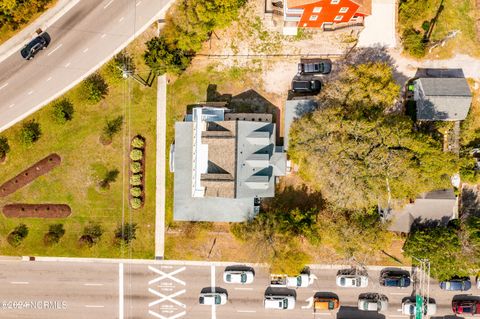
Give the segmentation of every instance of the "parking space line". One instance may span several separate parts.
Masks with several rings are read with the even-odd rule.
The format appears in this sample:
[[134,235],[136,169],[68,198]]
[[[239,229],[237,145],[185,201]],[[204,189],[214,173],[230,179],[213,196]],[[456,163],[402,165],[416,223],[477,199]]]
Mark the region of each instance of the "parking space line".
[[136,6],[139,6],[142,2],[143,1],[138,1],[136,4]]
[[12,108],[15,104],[12,104],[8,106],[10,107],[8,108]]
[[83,53],[85,53],[90,49],[87,48],[83,50]]
[[52,54],[61,47],[62,47],[63,44],[60,44],[52,50],[46,55],[49,56]]
[[49,82],[52,78],[53,77],[48,77],[46,81],[47,82]]
[[233,289],[238,290],[244,290],[249,291],[253,290],[253,288],[243,287],[236,287]]
[[14,281],[10,283],[13,284],[18,284],[25,285],[30,283],[28,282],[22,282],[18,281]]
[[107,34],[102,34],[101,38],[104,38],[106,35]]
[[124,17],[121,17],[118,22],[121,23],[124,19]]
[[84,283],[84,286],[102,286],[105,284],[97,283]]
[[27,93],[29,95],[33,94],[34,91],[32,90]]
[[237,310],[238,313],[256,313],[256,311],[254,310]]
[[71,63],[70,62],[66,64],[65,67],[66,68],[68,68],[69,67]]
[[110,0],[104,7],[104,9],[108,8],[113,2],[115,0]]
[[0,90],[6,87],[6,85],[7,87],[9,83],[5,83],[4,85],[0,86]]
[[104,305],[85,305],[85,307],[90,308],[104,308]]

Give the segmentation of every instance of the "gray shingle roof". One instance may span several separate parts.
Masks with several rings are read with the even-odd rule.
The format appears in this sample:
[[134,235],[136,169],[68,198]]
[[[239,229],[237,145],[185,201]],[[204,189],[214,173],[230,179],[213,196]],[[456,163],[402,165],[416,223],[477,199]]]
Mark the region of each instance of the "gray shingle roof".
[[284,128],[284,149],[287,150],[289,141],[289,131],[291,126],[293,122],[296,118],[300,118],[302,116],[306,113],[311,112],[317,107],[317,103],[313,100],[307,99],[299,99],[297,100],[287,100],[285,103]]

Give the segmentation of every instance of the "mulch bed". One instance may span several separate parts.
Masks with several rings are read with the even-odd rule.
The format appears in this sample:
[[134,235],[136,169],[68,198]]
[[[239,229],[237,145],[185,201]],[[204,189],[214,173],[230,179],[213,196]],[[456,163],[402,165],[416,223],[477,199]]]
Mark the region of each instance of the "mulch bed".
[[57,154],[50,154],[50,155],[41,160],[35,164],[0,186],[0,197],[4,197],[8,195],[13,193],[22,187],[30,183],[40,176],[45,174],[57,166],[61,164],[61,157]]
[[[146,153],[146,138],[140,135],[137,135],[132,138],[131,142],[137,137],[143,140],[144,141],[144,145],[142,149],[143,153],[143,157],[142,158],[139,162],[141,163],[142,173],[141,171],[142,177],[142,184],[139,186],[142,190],[141,196],[142,202],[142,204],[140,208],[144,208],[143,207],[145,203],[145,173]],[[129,205],[131,206],[130,202],[134,197],[129,193]],[[130,152],[136,148],[130,144]],[[129,172],[129,179],[133,174],[130,169]],[[133,163],[134,161],[130,159],[129,164]],[[129,188],[136,187],[131,185],[130,185]]]
[[11,204],[3,207],[3,214],[7,217],[21,218],[23,217],[46,218],[59,218],[68,217],[71,213],[71,209],[68,205],[62,204]]

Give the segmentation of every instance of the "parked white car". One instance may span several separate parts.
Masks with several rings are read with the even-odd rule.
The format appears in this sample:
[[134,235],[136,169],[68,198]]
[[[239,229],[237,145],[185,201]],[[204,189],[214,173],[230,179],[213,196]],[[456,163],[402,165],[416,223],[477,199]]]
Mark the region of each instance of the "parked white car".
[[388,300],[385,298],[371,298],[365,297],[367,298],[359,298],[358,301],[358,309],[364,311],[386,311],[388,308]]
[[264,305],[265,309],[291,310],[295,308],[295,297],[293,296],[271,295],[266,295],[264,298]]
[[[415,300],[406,300],[406,301],[402,303],[402,314],[407,315],[415,315],[416,311],[416,304]],[[427,304],[426,311],[425,315],[431,316],[436,314],[436,312],[437,308],[435,303],[431,301]]]
[[238,284],[251,284],[254,280],[254,273],[251,271],[233,270],[229,270],[225,269],[223,276],[223,279],[225,283]]
[[310,275],[305,273],[306,274],[301,274],[297,276],[290,276],[283,274],[284,275],[271,274],[270,279],[270,286],[275,287],[287,287],[291,288],[308,287],[314,279]]
[[368,286],[368,278],[367,276],[359,275],[338,275],[336,278],[336,282],[337,286],[341,287],[350,288],[363,288]]
[[201,293],[199,297],[199,304],[204,305],[222,305],[226,304],[228,299],[228,295],[226,293],[218,292],[210,292],[208,293]]

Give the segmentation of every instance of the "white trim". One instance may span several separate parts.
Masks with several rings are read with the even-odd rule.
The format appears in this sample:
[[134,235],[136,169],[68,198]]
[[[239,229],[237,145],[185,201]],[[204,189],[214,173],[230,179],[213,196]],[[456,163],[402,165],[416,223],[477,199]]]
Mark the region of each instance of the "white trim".
[[339,21],[343,20],[343,15],[337,15],[334,19],[334,21]]
[[349,7],[341,7],[339,11],[339,13],[347,13],[349,9]]
[[312,13],[320,13],[322,11],[322,7],[314,7],[312,11]]
[[331,0],[330,4],[339,4],[340,2],[340,0]]
[[309,21],[317,21],[318,19],[318,15],[312,15],[309,17]]

